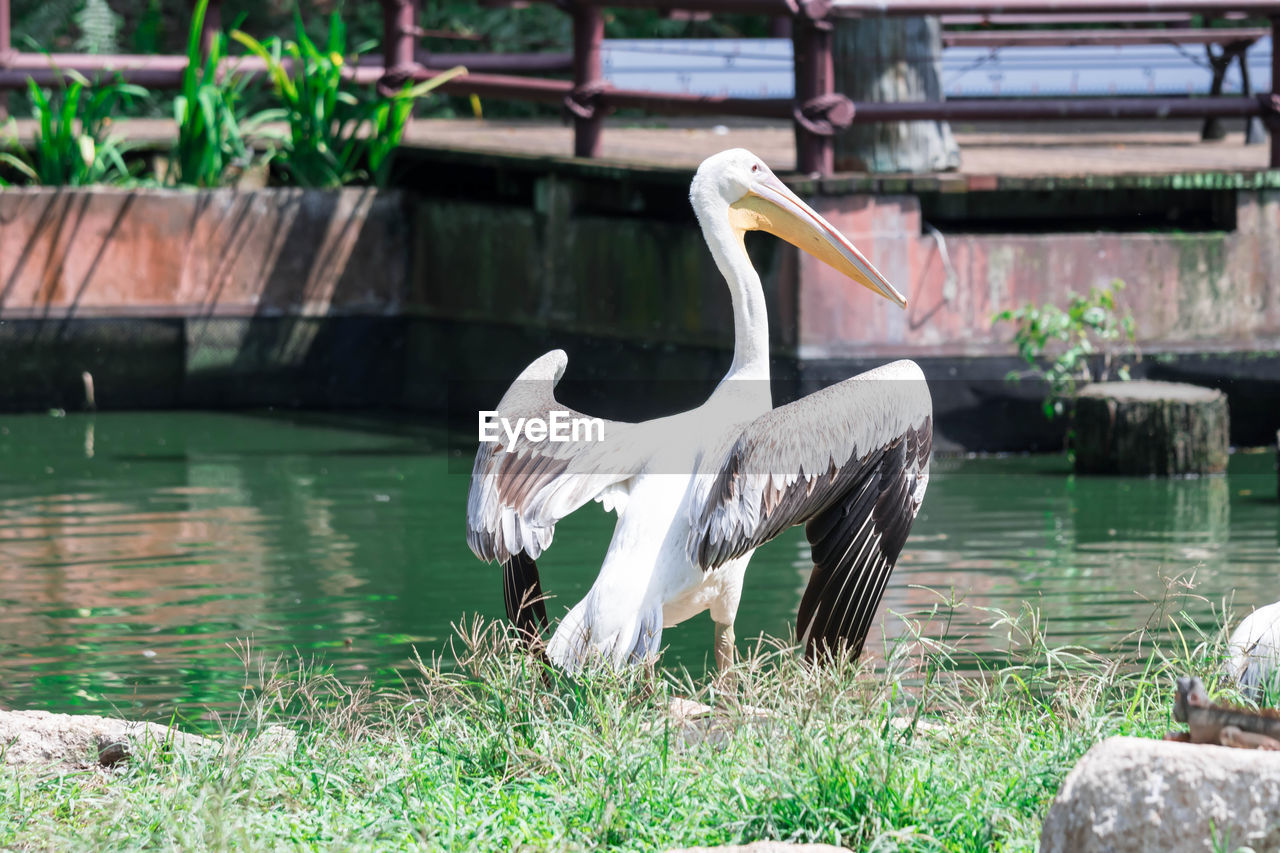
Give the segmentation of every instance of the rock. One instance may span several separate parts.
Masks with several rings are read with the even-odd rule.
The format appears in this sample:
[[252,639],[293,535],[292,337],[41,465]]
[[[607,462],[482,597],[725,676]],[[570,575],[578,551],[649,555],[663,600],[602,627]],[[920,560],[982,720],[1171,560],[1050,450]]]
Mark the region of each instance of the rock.
[[1228,458],[1229,422],[1226,395],[1215,389],[1179,383],[1139,381],[1088,384],[1076,397],[1073,422],[1077,472],[1089,474],[1113,474],[1147,476],[1175,476],[1225,473]]
[[0,711],[0,750],[5,764],[46,766],[61,765],[68,768],[87,768],[95,765],[108,766],[127,760],[135,754],[166,748],[192,754],[219,749],[219,742],[152,723],[131,722],[95,716],[57,714],[41,711]]
[[793,844],[789,841],[751,841],[751,844],[727,844],[722,847],[684,847],[673,850],[667,850],[667,853],[850,853],[846,848],[834,847],[830,844]]
[[1094,746],[1067,776],[1044,821],[1040,841],[1040,853],[1126,853],[1130,851],[1199,851],[1232,850],[1245,846],[1257,851],[1280,849],[1280,753],[1115,736]]
[[766,711],[748,706],[737,706],[731,711],[725,708],[715,708],[693,700],[677,697],[672,699],[668,708],[668,717],[672,731],[687,746],[705,742],[720,746],[727,742],[731,734],[743,725],[758,725],[768,720],[769,716]]
[[297,732],[282,725],[271,725],[261,732],[252,742],[253,748],[263,753],[284,756],[292,752],[297,748],[298,740]]

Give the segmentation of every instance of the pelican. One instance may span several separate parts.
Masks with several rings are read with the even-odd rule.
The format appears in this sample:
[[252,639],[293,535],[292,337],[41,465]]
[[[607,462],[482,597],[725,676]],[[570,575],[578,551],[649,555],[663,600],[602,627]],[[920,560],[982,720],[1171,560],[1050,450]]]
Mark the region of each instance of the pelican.
[[537,645],[548,621],[536,561],[551,543],[556,522],[592,500],[619,516],[603,564],[588,594],[564,616],[544,650],[553,663],[571,673],[598,659],[618,668],[656,658],[664,630],[708,609],[715,626],[714,657],[721,670],[734,662],[734,627],[746,568],[755,549],[794,525],[805,524],[814,566],[799,606],[796,632],[809,657],[844,652],[857,656],[925,493],[932,434],[930,396],[919,366],[906,360],[880,367],[774,409],[769,388],[769,340],[764,292],[744,246],[744,232],[761,229],[794,244],[872,292],[905,309],[906,300],[852,243],[777,178],[756,155],[735,148],[705,159],[692,180],[690,198],[705,240],[730,289],[735,327],[734,355],[728,372],[704,404],[688,412],[639,423],[603,421],[603,435],[565,443],[539,439],[547,430],[509,430],[553,415],[586,418],[558,403],[553,389],[567,367],[567,355],[558,349],[541,356],[521,373],[494,410],[508,431],[479,445],[467,505],[467,541],[478,558],[502,564],[506,613],[528,645]]
[[1266,696],[1267,688],[1274,690],[1280,688],[1280,602],[1275,602],[1254,611],[1240,623],[1230,637],[1227,663],[1228,671],[1243,693],[1255,702],[1261,702]]

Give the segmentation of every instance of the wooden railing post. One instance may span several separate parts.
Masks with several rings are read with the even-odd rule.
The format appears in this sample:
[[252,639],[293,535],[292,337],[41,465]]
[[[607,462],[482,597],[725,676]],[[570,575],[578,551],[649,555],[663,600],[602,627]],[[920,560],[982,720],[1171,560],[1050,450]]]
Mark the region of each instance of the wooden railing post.
[[221,0],[208,0],[202,27],[200,43],[202,55],[207,58],[213,53],[216,39],[222,28],[221,9]]
[[1278,119],[1277,111],[1280,106],[1280,17],[1272,17],[1270,21],[1271,25],[1271,75],[1269,109],[1264,121],[1269,135],[1269,167],[1273,169],[1280,168],[1280,123]]
[[574,155],[580,157],[598,157],[600,153],[604,111],[599,102],[598,96],[604,85],[601,51],[604,29],[603,13],[600,8],[577,3],[570,8],[573,19],[573,90],[564,103],[572,115],[574,126]]
[[11,48],[11,11],[10,0],[0,0],[0,66],[7,64]]
[[412,79],[415,68],[415,54],[416,38],[421,32],[417,24],[417,5],[415,0],[382,0],[384,22],[383,41],[383,74],[377,84],[378,91],[384,95],[391,95]]
[[793,112],[795,127],[797,171],[808,174],[830,175],[834,170],[834,134],[853,121],[853,106],[847,97],[835,92],[833,57],[833,22],[829,19],[830,0],[801,0],[798,13],[793,18],[792,27],[795,85],[795,106]]

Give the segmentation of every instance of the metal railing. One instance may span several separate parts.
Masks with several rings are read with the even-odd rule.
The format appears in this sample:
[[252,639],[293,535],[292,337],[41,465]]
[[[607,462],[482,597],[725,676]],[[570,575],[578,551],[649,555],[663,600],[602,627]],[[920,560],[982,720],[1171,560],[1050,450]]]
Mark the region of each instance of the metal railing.
[[[834,168],[834,135],[854,122],[891,122],[917,120],[1044,120],[1262,117],[1270,137],[1270,168],[1280,168],[1280,46],[1272,50],[1270,92],[1255,96],[1058,97],[1026,99],[970,99],[899,103],[855,102],[834,90],[833,25],[839,17],[993,15],[1032,21],[1041,15],[1050,23],[1072,15],[1203,14],[1217,17],[1248,16],[1269,18],[1273,47],[1280,45],[1280,0],[555,0],[572,18],[571,80],[474,71],[444,83],[442,92],[563,105],[574,123],[574,155],[592,158],[600,154],[604,115],[616,109],[634,109],[665,115],[719,115],[792,120],[795,128],[797,169],[803,173],[830,174]],[[605,7],[677,9],[687,12],[756,14],[791,20],[795,81],[794,98],[740,98],[613,88],[604,79],[601,56]],[[28,76],[42,85],[58,85],[67,69],[90,75],[110,73],[155,89],[179,86],[186,59],[182,56],[43,54],[14,51],[10,42],[10,0],[0,0],[0,89],[25,87]],[[381,64],[359,63],[349,70],[357,82],[376,83],[383,91],[439,74],[439,63],[414,51],[419,37],[416,0],[382,0],[384,23]],[[537,58],[486,59],[492,69],[535,70]],[[221,25],[216,0],[205,15],[205,44]],[[228,60],[249,73],[265,70],[254,56]],[[467,53],[449,55],[466,64]]]

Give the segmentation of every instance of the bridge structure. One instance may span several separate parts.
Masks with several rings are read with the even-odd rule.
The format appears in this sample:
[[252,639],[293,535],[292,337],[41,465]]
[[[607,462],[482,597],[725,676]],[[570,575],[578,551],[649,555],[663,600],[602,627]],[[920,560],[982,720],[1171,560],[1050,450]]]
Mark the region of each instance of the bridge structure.
[[[557,67],[559,60],[526,55],[468,59],[470,72],[444,83],[444,92],[563,105],[575,125],[573,154],[580,157],[599,157],[605,116],[613,110],[632,109],[660,115],[720,115],[793,121],[798,171],[826,176],[834,170],[834,135],[855,122],[897,122],[919,120],[999,121],[1206,118],[1261,118],[1270,135],[1270,167],[1280,169],[1280,73],[1277,54],[1271,52],[1268,90],[1257,94],[1149,94],[1142,96],[1087,96],[1079,92],[1035,97],[958,97],[940,101],[854,102],[834,88],[833,29],[841,17],[941,15],[945,17],[1057,22],[1065,16],[1194,15],[1230,20],[1230,16],[1268,19],[1272,42],[1280,31],[1280,0],[892,0],[568,0],[561,4],[574,23],[569,79],[522,75],[517,72]],[[731,13],[757,14],[786,21],[791,45],[791,95],[756,97],[622,87],[610,84],[605,68],[604,11],[612,5],[706,14]],[[23,88],[30,78],[43,85],[58,83],[69,70],[88,75],[112,74],[152,87],[177,87],[186,63],[184,56],[41,54],[14,50],[10,40],[10,0],[0,0],[0,88]],[[419,52],[418,0],[383,0],[384,32],[380,62],[356,64],[350,72],[355,79],[393,88],[441,73]],[[993,39],[1007,43],[1028,37],[1009,33],[964,35],[951,35],[953,47],[982,48]],[[1138,38],[1171,45],[1188,35],[1174,28],[1151,30]],[[205,16],[206,41],[222,24],[216,1]],[[1259,41],[1257,32],[1203,38],[1228,40],[1225,46]],[[261,73],[260,61],[250,56],[229,60],[245,73]],[[1071,36],[1096,48],[1117,37],[1100,33]]]

